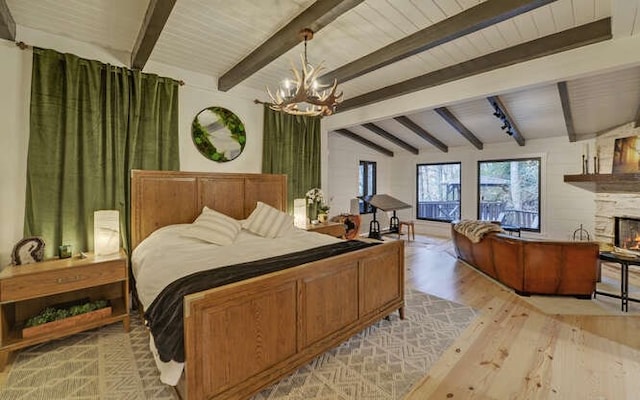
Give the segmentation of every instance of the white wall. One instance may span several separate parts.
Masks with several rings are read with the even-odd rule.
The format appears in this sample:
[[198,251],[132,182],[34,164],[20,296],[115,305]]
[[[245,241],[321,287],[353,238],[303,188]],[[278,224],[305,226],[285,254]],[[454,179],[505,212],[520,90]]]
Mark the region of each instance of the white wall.
[[[227,93],[216,91],[216,78],[156,63],[149,63],[144,71],[185,81],[186,85],[179,88],[179,128],[180,164],[182,170],[220,172],[260,172],[262,159],[262,139],[263,107],[252,102],[258,93],[233,91]],[[22,237],[26,180],[26,164],[29,130],[29,99],[31,80],[32,52],[28,50],[20,50],[13,42],[0,40],[0,87],[2,91],[0,98],[0,117],[3,125],[0,131],[0,141],[3,151],[0,163],[3,172],[0,176],[0,267],[8,264],[13,246]],[[244,123],[247,133],[247,141],[244,151],[238,158],[226,163],[219,163],[208,160],[198,152],[191,140],[191,122],[198,112],[209,106],[222,106],[236,113]],[[18,26],[18,38],[30,45],[71,53],[81,57],[122,66],[126,60],[127,54],[117,53],[86,43]]]
[[[563,175],[580,173],[583,143],[569,143],[567,137],[533,140],[527,141],[526,147],[521,147],[514,143],[487,145],[480,151],[470,146],[450,148],[448,153],[434,151],[424,152],[416,156],[397,153],[393,159],[367,149],[363,146],[336,134],[330,134],[329,139],[329,182],[330,194],[339,205],[344,204],[349,197],[357,192],[358,160],[370,158],[374,161],[378,161],[378,193],[387,193],[414,206],[411,210],[403,210],[398,213],[400,219],[415,219],[416,185],[416,163],[427,163],[460,161],[462,165],[461,177],[462,183],[462,218],[477,219],[477,161],[482,160],[527,157],[541,157],[542,164],[541,234],[523,233],[523,236],[544,237],[559,239],[570,239],[574,231],[581,224],[593,234],[595,209],[594,194],[563,182]],[[416,231],[437,236],[449,236],[450,225],[446,223],[416,220]],[[594,148],[594,140],[589,145]],[[367,230],[367,226],[361,228]]]
[[[360,161],[376,161],[377,175],[377,193],[393,194],[391,180],[392,174],[391,159],[384,155],[359,144],[336,133],[329,133],[328,138],[328,160],[326,194],[330,200],[330,217],[343,213],[349,213],[350,200],[358,196],[358,171]],[[372,215],[362,215],[360,233],[367,232]],[[379,212],[377,215],[382,229],[388,226],[389,218],[385,213]],[[410,199],[399,198],[408,203]]]
[[22,238],[23,229],[26,177],[27,150],[29,131],[28,118],[30,98],[31,62],[31,53],[19,50],[13,42],[0,41],[0,86],[2,94],[0,98],[0,147],[2,151],[0,162],[0,268],[10,262],[10,254],[15,243]]

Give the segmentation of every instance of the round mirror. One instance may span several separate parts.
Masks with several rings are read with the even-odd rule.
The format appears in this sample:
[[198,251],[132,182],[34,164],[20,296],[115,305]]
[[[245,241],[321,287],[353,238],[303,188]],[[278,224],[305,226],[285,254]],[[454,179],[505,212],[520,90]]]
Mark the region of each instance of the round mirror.
[[219,162],[225,162],[230,161],[238,157],[242,152],[245,146],[246,140],[246,134],[244,125],[241,121],[233,112],[221,107],[209,107],[199,112],[194,119],[192,125],[192,139],[196,147],[202,155],[211,160]]

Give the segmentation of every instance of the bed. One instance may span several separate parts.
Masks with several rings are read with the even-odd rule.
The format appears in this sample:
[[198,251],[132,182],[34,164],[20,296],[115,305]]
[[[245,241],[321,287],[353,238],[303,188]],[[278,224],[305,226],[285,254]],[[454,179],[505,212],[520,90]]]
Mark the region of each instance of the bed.
[[[404,319],[404,249],[402,241],[393,241],[361,249],[186,295],[183,299],[184,353],[184,370],[176,387],[182,397],[190,400],[247,398],[322,353],[334,347],[358,332],[397,310]],[[286,210],[286,175],[145,171],[135,170],[131,177],[131,246],[133,250],[146,238],[155,232],[159,235],[177,225],[191,223],[206,206],[239,220],[247,219],[259,201],[281,210]],[[329,242],[338,240],[327,236],[323,241]],[[306,232],[319,238],[327,235]],[[145,283],[137,281],[137,287]]]

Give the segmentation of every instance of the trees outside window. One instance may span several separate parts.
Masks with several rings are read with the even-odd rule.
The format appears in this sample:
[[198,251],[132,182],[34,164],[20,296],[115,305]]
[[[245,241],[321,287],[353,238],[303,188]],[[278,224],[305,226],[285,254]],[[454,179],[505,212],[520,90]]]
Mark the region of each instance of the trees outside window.
[[359,200],[359,208],[360,214],[373,213],[373,207],[372,207],[362,199],[372,196],[376,194],[376,183],[377,179],[376,174],[376,162],[370,161],[359,161],[359,190],[358,194]]
[[418,219],[441,221],[445,221],[449,222],[455,220],[460,219],[461,211],[461,182],[460,177],[461,163],[455,163],[425,164],[417,164],[417,204],[416,215]]
[[523,230],[540,232],[540,196],[541,158],[527,158],[521,159],[478,161],[478,219],[485,220],[499,221],[504,225],[517,227]]

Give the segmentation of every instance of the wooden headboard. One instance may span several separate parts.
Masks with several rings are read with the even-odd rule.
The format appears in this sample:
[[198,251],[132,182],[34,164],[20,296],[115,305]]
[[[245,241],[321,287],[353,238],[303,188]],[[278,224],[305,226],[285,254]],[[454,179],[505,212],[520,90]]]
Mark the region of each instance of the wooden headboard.
[[193,222],[205,206],[237,219],[246,219],[255,208],[257,201],[261,201],[283,211],[287,209],[287,175],[231,173],[212,173],[168,171],[131,170],[131,250],[135,249],[140,242],[157,229],[167,225]]

